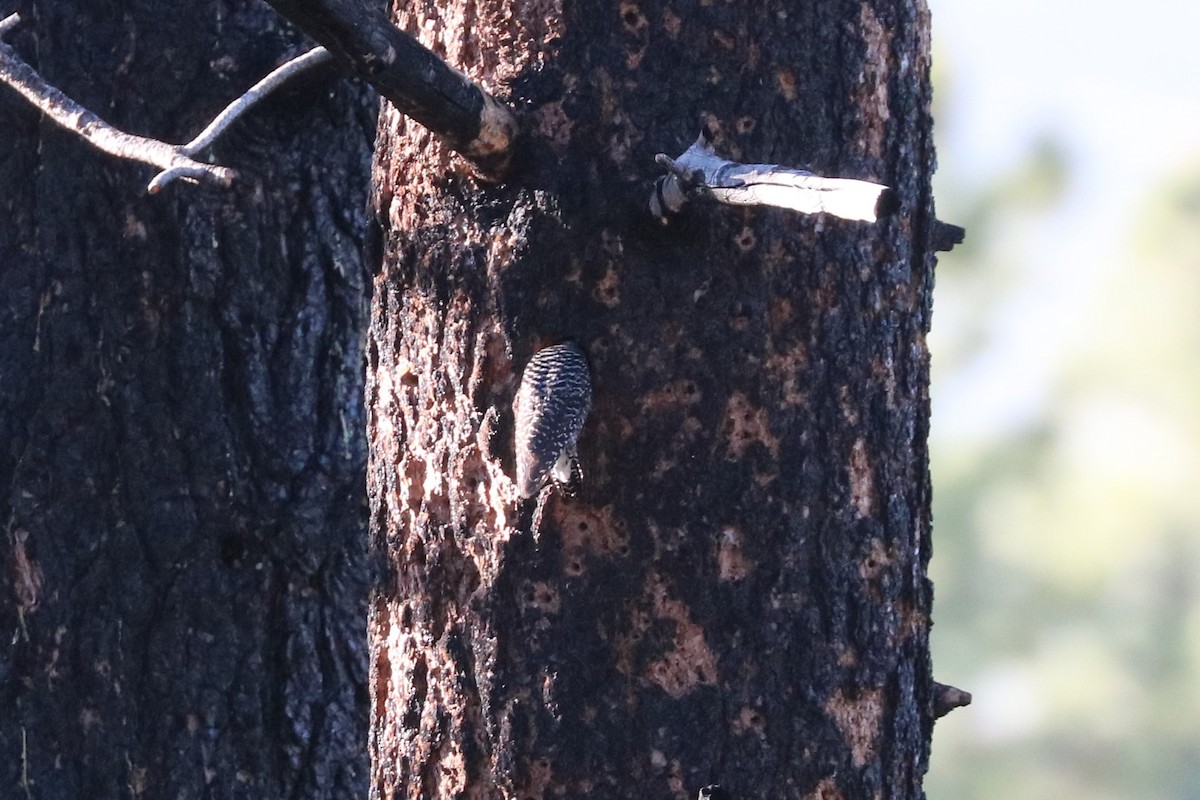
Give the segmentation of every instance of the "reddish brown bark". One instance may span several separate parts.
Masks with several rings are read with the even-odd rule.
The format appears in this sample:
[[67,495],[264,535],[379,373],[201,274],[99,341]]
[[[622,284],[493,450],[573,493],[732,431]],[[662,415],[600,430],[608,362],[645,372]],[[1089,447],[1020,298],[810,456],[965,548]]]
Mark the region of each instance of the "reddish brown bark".
[[[920,798],[932,721],[929,652],[928,358],[925,343],[933,282],[928,14],[921,0],[807,4],[633,0],[575,3],[450,1],[401,5],[399,24],[520,110],[528,127],[509,184],[483,187],[423,130],[388,110],[380,117],[375,203],[386,246],[375,292],[368,352],[369,484],[374,542],[386,565],[371,611],[373,797],[695,797],[701,786],[718,782],[735,797]],[[890,183],[903,204],[899,215],[877,226],[697,204],[667,229],[656,226],[646,210],[656,152],[680,153],[707,124],[722,155]],[[586,482],[579,498],[550,500],[540,542],[529,532],[529,512],[512,503],[512,399],[520,368],[540,346],[567,338],[580,342],[593,362],[594,410],[580,442]]]

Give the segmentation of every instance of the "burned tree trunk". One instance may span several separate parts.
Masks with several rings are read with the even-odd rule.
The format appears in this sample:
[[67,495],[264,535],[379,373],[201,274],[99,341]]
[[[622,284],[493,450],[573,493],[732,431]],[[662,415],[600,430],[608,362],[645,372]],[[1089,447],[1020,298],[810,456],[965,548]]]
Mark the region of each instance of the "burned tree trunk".
[[[143,195],[153,169],[105,157],[44,120],[6,87],[0,87],[0,442],[0,631],[0,796],[39,798],[318,798],[362,796],[366,789],[365,526],[360,352],[369,290],[359,254],[374,122],[375,99],[328,71],[300,81],[239,122],[215,154],[241,174],[229,191],[174,185],[155,198]],[[250,1],[184,3],[42,0],[20,4],[23,24],[5,38],[50,81],[116,126],[169,141],[186,142],[224,105],[303,44],[270,9]]]
[[[505,185],[481,185],[431,134],[389,109],[380,117],[374,200],[386,247],[375,283],[368,358],[371,529],[386,564],[370,615],[372,797],[689,797],[715,783],[735,797],[919,798],[934,710],[929,658],[928,332],[933,271],[928,13],[922,0],[803,4],[623,0],[619,3],[449,0],[435,4],[398,4],[397,23],[518,110],[526,126]],[[680,154],[703,125],[719,155],[741,162],[788,164],[894,186],[901,210],[876,224],[695,202],[664,227],[647,210],[658,153]],[[551,497],[537,537],[528,505],[514,501],[511,405],[521,368],[539,348],[565,339],[581,345],[592,365],[593,411],[579,442],[585,481],[577,498]]]

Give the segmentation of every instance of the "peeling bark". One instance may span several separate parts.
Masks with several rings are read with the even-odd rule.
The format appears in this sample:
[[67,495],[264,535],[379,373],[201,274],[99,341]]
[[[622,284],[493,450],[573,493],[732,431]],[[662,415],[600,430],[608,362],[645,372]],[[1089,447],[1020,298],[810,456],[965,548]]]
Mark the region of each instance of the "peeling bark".
[[[425,132],[387,108],[380,118],[374,201],[385,242],[367,347],[372,539],[385,564],[370,615],[372,798],[691,797],[714,783],[734,797],[920,798],[932,723],[929,653],[928,329],[933,276],[928,12],[920,0],[843,3],[519,2],[451,1],[397,5],[398,24],[525,113],[529,134],[505,187],[480,186]],[[715,133],[718,152],[740,162],[794,164],[824,175],[857,175],[895,187],[901,210],[876,226],[778,211],[691,204],[665,229],[645,210],[659,152],[681,152],[701,123]],[[593,367],[593,406],[579,445],[586,479],[579,497],[549,499],[539,544],[529,534],[526,509],[512,503],[512,400],[520,370],[539,347],[569,338],[585,347]]]

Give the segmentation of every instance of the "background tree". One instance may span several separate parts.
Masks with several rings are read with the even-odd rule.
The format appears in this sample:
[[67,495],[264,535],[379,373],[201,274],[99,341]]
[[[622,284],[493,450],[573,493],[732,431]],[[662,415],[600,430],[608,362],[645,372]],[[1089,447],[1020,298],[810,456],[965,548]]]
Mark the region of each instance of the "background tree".
[[[314,74],[241,121],[217,147],[217,157],[241,172],[231,190],[214,192],[178,184],[148,198],[141,191],[153,172],[144,166],[113,160],[50,124],[7,88],[0,88],[0,315],[0,517],[5,523],[0,558],[0,797],[99,797],[354,797],[366,791],[365,593],[361,344],[368,290],[359,254],[376,102],[366,90],[327,73]],[[23,24],[6,38],[54,84],[123,129],[178,142],[190,138],[224,105],[301,45],[298,34],[258,2],[52,2],[22,3]]]

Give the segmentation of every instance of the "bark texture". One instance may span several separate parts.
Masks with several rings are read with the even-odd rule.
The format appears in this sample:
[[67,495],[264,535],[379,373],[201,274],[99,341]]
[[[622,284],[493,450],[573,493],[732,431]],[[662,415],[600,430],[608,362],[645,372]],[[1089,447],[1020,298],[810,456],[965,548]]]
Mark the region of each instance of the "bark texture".
[[[361,346],[368,288],[360,254],[376,101],[327,71],[309,76],[257,108],[217,144],[216,157],[241,173],[231,190],[214,191],[177,183],[155,198],[143,194],[153,168],[115,160],[45,122],[9,90],[0,88],[0,429],[0,632],[0,796],[17,798],[317,798],[362,796],[366,785],[365,524]],[[228,102],[304,45],[270,9],[249,0],[193,2],[47,0],[22,4],[23,24],[8,40],[53,83],[119,128],[176,142],[189,140]]]
[[[644,0],[597,2],[447,0],[396,4],[398,23],[523,113],[527,131],[508,185],[481,187],[427,133],[388,109],[381,114],[374,199],[386,247],[375,286],[368,354],[371,530],[387,565],[370,613],[373,798],[690,798],[717,782],[735,798],[919,798],[932,725],[929,626],[928,330],[933,276],[928,12],[922,0],[811,3]],[[646,211],[656,152],[679,153],[704,124],[714,133],[717,152],[736,161],[787,164],[890,184],[899,193],[900,214],[876,226],[762,210],[691,204],[683,219],[661,229]],[[593,364],[593,411],[579,445],[586,479],[579,497],[550,499],[539,541],[529,532],[529,509],[512,503],[512,400],[521,368],[539,347],[567,338],[582,344]]]

